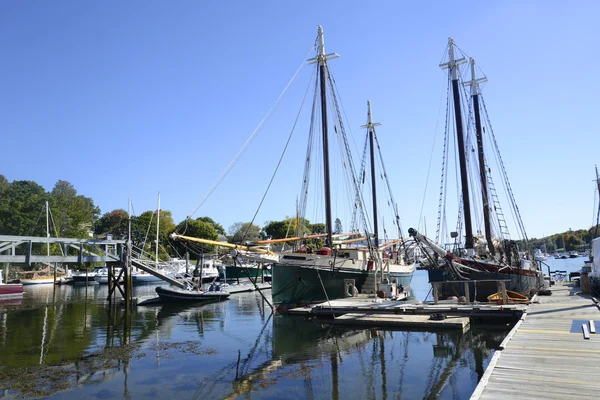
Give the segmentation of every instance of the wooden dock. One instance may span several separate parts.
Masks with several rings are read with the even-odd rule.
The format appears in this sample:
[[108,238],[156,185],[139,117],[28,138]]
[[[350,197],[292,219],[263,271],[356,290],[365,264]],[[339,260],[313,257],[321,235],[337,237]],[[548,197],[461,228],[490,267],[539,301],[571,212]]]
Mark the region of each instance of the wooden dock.
[[[529,305],[527,311],[509,334],[493,357],[485,373],[470,399],[526,398],[531,399],[597,399],[600,388],[600,382],[597,378],[600,371],[600,333],[590,333],[590,327],[595,331],[600,330],[600,311],[590,296],[580,294],[577,288],[566,284],[553,286],[551,296],[538,296],[537,301]],[[588,335],[586,340],[582,325],[587,327]]]
[[487,303],[461,304],[456,301],[441,301],[437,304],[388,299],[373,298],[373,296],[359,295],[360,296],[333,300],[314,305],[290,309],[286,312],[291,315],[326,318],[328,323],[338,324],[388,328],[439,329],[460,329],[464,332],[469,329],[471,319],[489,318],[515,321],[521,317],[527,306],[518,304],[500,305]]

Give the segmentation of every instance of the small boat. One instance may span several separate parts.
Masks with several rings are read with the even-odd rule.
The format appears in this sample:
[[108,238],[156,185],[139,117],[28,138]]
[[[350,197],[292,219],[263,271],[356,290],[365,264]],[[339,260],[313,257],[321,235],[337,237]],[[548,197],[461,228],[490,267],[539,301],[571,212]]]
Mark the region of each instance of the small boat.
[[23,285],[19,283],[12,283],[7,284],[3,283],[3,278],[0,272],[0,299],[4,299],[18,297],[23,297]]
[[26,285],[48,284],[53,284],[54,282],[54,276],[50,275],[38,275],[34,273],[29,277],[20,279],[21,284]]
[[96,279],[95,281],[96,276],[96,272],[88,272],[86,275],[86,271],[78,271],[78,273],[72,275],[73,280],[73,284],[78,285],[93,284],[97,284]]
[[[506,292],[509,304],[528,304],[529,300],[528,297],[520,293],[508,290]],[[502,293],[498,292],[488,296],[487,298],[489,302],[497,303],[502,305]]]
[[134,272],[131,276],[133,285],[162,282],[161,278],[143,271],[137,271],[139,272]]
[[214,302],[227,299],[230,295],[230,293],[221,290],[217,291],[190,290],[171,287],[166,287],[158,286],[155,290],[162,301],[167,301],[171,302],[175,301],[180,302]]

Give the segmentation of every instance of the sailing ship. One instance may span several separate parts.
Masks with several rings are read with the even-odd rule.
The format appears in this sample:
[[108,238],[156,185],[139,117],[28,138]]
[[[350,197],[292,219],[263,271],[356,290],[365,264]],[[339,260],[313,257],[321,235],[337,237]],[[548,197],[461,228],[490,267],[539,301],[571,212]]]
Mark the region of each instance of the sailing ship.
[[[462,209],[459,205],[459,220],[457,230],[450,235],[455,241],[454,251],[450,251],[411,228],[408,233],[417,240],[427,254],[427,266],[430,281],[438,292],[439,299],[444,299],[453,296],[466,296],[469,300],[486,301],[489,296],[497,292],[499,282],[505,282],[507,290],[528,295],[543,286],[543,275],[534,263],[532,255],[521,255],[517,243],[510,238],[491,176],[491,171],[486,160],[483,143],[482,110],[487,118],[487,110],[480,93],[479,84],[487,79],[477,78],[474,59],[470,58],[471,80],[462,84],[470,87],[472,111],[467,113],[470,123],[474,118],[474,125],[476,145],[471,145],[470,140],[474,135],[464,135],[463,116],[461,109],[461,101],[459,65],[466,63],[466,57],[455,59],[455,44],[450,37],[448,47],[448,62],[439,66],[448,70],[453,102],[448,98],[449,109],[454,109],[454,123],[460,170],[460,189]],[[515,217],[523,241],[527,244],[527,238],[498,149],[493,130],[488,129],[489,138],[495,149],[499,167]],[[477,191],[469,186],[469,181],[478,181],[480,186],[481,210],[485,235],[474,236],[471,215],[471,195],[474,199]],[[443,223],[442,218],[445,213],[445,196],[440,195],[438,217],[438,234]],[[447,116],[446,127],[452,128],[452,120],[450,112]],[[492,224],[497,227],[496,237],[492,235]],[[460,240],[463,227],[464,229],[464,248]],[[468,166],[479,169],[469,174]],[[479,179],[469,178],[476,175]],[[467,158],[472,152],[473,158]]]
[[[308,64],[315,64],[315,87],[309,136],[300,200],[295,221],[295,237],[253,241],[244,245],[218,242],[175,234],[170,235],[173,239],[190,241],[230,248],[237,255],[254,253],[254,261],[271,263],[272,297],[274,305],[279,311],[297,306],[352,296],[362,293],[377,294],[379,282],[408,286],[415,269],[415,263],[406,256],[408,252],[403,250],[404,240],[400,235],[394,240],[387,237],[387,230],[383,228],[382,243],[378,229],[379,211],[377,207],[376,194],[374,148],[375,132],[369,104],[367,129],[370,146],[372,200],[373,205],[372,226],[368,220],[360,181],[357,177],[337,98],[335,83],[328,66],[328,60],[339,57],[336,53],[326,54],[322,29],[319,25],[316,43],[316,57],[308,60]],[[329,124],[327,105],[329,101],[334,105],[333,128],[340,145],[340,156],[346,187],[351,194],[347,200],[346,208],[352,216],[350,234],[341,233],[341,222],[334,230],[331,189],[338,180],[330,175]],[[310,182],[323,180],[317,186],[323,192],[323,197],[314,203],[324,204],[324,210],[314,212],[321,219],[324,213],[325,224],[323,233],[306,233],[306,209]],[[322,148],[321,159],[322,176],[311,180],[311,161],[320,159],[313,155],[313,149]],[[297,245],[290,251],[274,252],[262,246],[293,242]],[[393,222],[401,234],[398,213],[394,210]]]
[[[372,236],[369,232],[366,213],[362,207],[364,203],[359,185],[360,180],[356,176],[343,125],[341,121],[333,78],[328,66],[328,60],[339,56],[334,53],[327,55],[325,51],[323,31],[319,25],[317,41],[317,55],[308,62],[316,64],[316,74],[318,83],[315,87],[314,105],[320,105],[323,178],[326,227],[325,246],[313,253],[301,252],[284,253],[280,255],[280,260],[272,265],[272,296],[275,307],[281,310],[307,304],[354,296],[358,293],[376,292],[379,281],[392,270],[404,279],[405,284],[409,283],[415,268],[414,263],[406,263],[402,253],[395,248],[402,240],[379,244],[378,219],[376,192],[374,148],[375,126],[371,118],[371,111],[369,103],[367,128],[370,146],[371,178],[373,212],[372,219],[373,223]],[[330,177],[327,96],[328,88],[329,83],[332,100],[338,120],[334,130],[346,148],[345,161],[348,167],[347,172],[356,196],[354,203],[356,213],[353,219],[359,219],[365,233],[364,237],[334,241],[333,232]],[[305,166],[304,182],[308,172]],[[304,184],[302,194],[307,193]],[[312,107],[314,112],[319,107]],[[367,245],[356,245],[361,242]]]

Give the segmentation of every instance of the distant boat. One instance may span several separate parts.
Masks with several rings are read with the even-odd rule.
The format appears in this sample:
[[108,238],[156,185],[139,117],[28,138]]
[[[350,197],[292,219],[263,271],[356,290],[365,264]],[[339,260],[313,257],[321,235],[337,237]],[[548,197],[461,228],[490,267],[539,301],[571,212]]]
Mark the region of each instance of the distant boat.
[[40,275],[34,271],[28,271],[21,273],[25,275],[25,278],[20,278],[19,280],[21,284],[26,285],[49,284],[54,284],[54,275]]
[[158,277],[143,271],[139,271],[131,274],[132,284],[134,285],[139,284],[143,284],[161,282],[161,278]]
[[78,271],[78,272],[72,275],[74,285],[80,285],[93,284],[97,284],[96,280],[95,280],[97,272],[93,271]]
[[536,261],[544,261],[548,259],[550,257],[541,251],[541,249],[536,249],[534,255]]
[[230,293],[223,291],[199,291],[194,289],[190,290],[168,287],[156,286],[156,292],[161,299],[161,300],[171,302],[213,302],[227,299],[230,295]]
[[94,268],[96,272],[95,279],[99,284],[108,284],[109,282],[109,275],[108,268],[105,266],[101,267]]
[[580,257],[579,253],[577,251],[573,251],[569,253],[569,258],[575,258]]

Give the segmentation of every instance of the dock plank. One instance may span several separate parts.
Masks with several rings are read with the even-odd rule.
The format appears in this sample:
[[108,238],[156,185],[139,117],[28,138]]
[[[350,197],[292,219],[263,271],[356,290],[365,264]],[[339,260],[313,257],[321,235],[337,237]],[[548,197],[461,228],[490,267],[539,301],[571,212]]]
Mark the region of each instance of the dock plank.
[[529,305],[525,316],[501,349],[494,356],[496,361],[490,364],[471,399],[495,399],[507,396],[532,399],[560,399],[569,398],[588,399],[597,398],[597,394],[600,389],[600,382],[596,378],[600,372],[600,335],[590,333],[590,339],[584,339],[580,324],[595,320],[600,320],[600,312],[589,296],[582,295],[568,285],[553,286],[553,297],[538,296],[538,302]]

